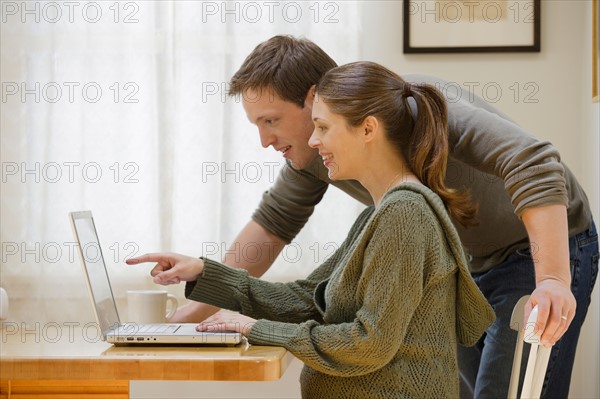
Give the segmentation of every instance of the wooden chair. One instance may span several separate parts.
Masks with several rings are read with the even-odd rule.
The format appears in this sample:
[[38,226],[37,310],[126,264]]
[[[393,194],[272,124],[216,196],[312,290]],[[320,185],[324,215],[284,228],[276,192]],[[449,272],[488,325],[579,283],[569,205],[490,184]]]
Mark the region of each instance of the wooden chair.
[[516,345],[508,396],[509,399],[516,399],[518,390],[523,346],[523,342],[530,344],[530,350],[520,398],[540,398],[542,388],[547,367],[551,351],[551,348],[547,348],[540,344],[539,340],[539,336],[533,333],[536,320],[537,320],[537,306],[534,307],[528,319],[525,329],[521,328],[524,315],[524,307],[530,296],[528,295],[521,298],[515,306],[511,317],[510,326],[512,329],[518,331],[517,343]]

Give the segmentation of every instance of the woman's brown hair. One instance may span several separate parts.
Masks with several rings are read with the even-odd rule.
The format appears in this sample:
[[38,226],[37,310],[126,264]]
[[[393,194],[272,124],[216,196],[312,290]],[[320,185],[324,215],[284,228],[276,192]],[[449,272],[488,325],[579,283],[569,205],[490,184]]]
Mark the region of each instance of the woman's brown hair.
[[[397,74],[378,64],[370,62],[355,62],[331,69],[317,85],[318,99],[328,105],[331,111],[344,117],[350,126],[357,127],[369,116],[374,116],[383,124],[389,140],[396,146],[411,170],[423,183],[440,196],[452,218],[464,226],[473,225],[477,209],[471,202],[469,193],[447,187],[444,182],[449,151],[448,122],[446,101],[440,92],[433,86],[426,84],[411,84],[405,81]],[[409,96],[413,98],[416,104],[417,114],[414,121],[408,100]]]

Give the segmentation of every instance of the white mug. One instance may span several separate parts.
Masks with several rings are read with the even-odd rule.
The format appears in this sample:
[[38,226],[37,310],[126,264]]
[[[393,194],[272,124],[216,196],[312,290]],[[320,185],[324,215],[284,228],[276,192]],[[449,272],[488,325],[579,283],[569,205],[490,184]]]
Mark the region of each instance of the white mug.
[[[128,309],[128,322],[137,324],[158,323],[164,323],[171,319],[177,310],[178,303],[176,297],[166,291],[148,290],[132,290],[127,291]],[[167,312],[167,302],[171,303]]]
[[0,287],[0,320],[2,320],[8,318],[8,305],[9,307],[7,291],[3,290],[5,289]]

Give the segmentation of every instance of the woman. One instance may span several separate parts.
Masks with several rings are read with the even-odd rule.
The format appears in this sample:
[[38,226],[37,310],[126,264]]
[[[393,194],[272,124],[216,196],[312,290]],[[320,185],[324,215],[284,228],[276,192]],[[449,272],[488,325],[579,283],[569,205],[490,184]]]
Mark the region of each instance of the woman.
[[[235,330],[243,333],[251,344],[284,346],[305,363],[301,377],[302,397],[329,398],[459,397],[456,344],[473,345],[494,319],[493,311],[470,277],[460,241],[448,213],[466,225],[472,223],[475,211],[466,194],[447,189],[444,180],[448,150],[446,106],[442,96],[430,85],[407,85],[398,75],[374,63],[360,62],[335,68],[327,73],[317,87],[312,112],[315,128],[308,144],[318,149],[331,179],[356,179],[369,191],[375,204],[360,214],[341,247],[305,280],[285,284],[271,283],[248,277],[247,273],[204,258],[198,259],[175,254],[151,254],[129,260],[130,264],[150,261],[159,262],[152,271],[156,283],[165,284],[187,281],[186,297],[236,311],[241,314],[218,313],[199,326],[199,330]],[[411,96],[417,104],[418,115],[414,123],[407,100]]]

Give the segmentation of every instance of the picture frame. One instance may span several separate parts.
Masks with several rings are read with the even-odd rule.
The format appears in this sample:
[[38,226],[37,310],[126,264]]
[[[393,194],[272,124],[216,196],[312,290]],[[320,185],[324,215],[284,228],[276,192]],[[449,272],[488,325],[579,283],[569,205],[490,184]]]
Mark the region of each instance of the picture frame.
[[541,0],[479,0],[475,1],[465,0],[404,0],[403,9],[403,53],[478,53],[507,52],[541,52]]

